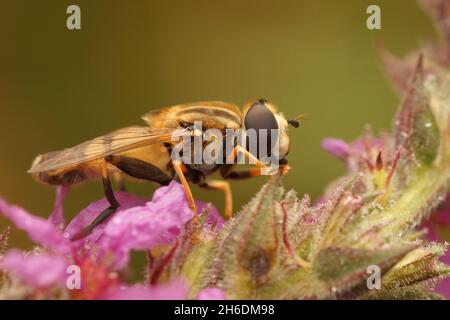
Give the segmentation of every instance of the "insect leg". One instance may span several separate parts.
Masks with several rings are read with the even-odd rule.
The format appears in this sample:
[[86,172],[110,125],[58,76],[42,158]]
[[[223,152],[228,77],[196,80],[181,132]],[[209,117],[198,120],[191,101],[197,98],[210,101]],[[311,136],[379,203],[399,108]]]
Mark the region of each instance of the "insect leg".
[[114,172],[113,175],[113,180],[115,180],[117,184],[117,188],[121,191],[125,192],[126,191],[126,187],[124,178],[122,173],[118,172]]
[[239,152],[243,153],[247,160],[252,160],[258,168],[267,168],[267,166],[251,153],[240,145],[236,145],[233,150],[227,157],[227,163],[234,163],[238,156]]
[[109,155],[105,160],[118,168],[130,176],[139,179],[156,182],[162,185],[168,185],[172,179],[170,176],[157,167],[147,162],[138,159],[117,155]]
[[106,162],[102,160],[100,171],[101,169],[101,173],[105,197],[110,205],[109,207],[104,210],[87,226],[81,230],[78,234],[74,235],[71,239],[73,241],[81,239],[88,235],[92,232],[94,228],[103,222],[113,214],[117,209],[120,205],[114,195],[111,184],[107,169]]
[[183,163],[182,163],[178,160],[173,160],[172,163],[174,169],[179,178],[185,192],[188,203],[191,209],[193,210],[194,214],[194,222],[197,222],[198,216],[197,210],[193,196],[188,183],[184,174],[187,170]]
[[[221,173],[222,177],[228,179],[244,179],[263,175],[267,175],[271,176],[276,173],[284,175],[288,172],[290,168],[288,164],[287,165],[287,160],[283,160],[275,170],[273,168],[269,167],[258,159],[246,149],[238,145],[234,149],[227,157],[227,163],[233,163],[222,166]],[[254,160],[256,167],[248,170],[240,171],[232,171],[234,164],[239,152],[241,152],[245,155],[247,159]]]
[[[226,179],[243,179],[260,176],[262,175],[262,170],[268,167],[247,150],[241,146],[237,145],[233,150],[227,157],[227,163],[234,163],[232,164],[227,164],[223,166],[220,171],[222,177]],[[241,152],[245,155],[247,159],[250,159],[254,161],[257,168],[253,168],[248,170],[240,171],[232,171],[234,164],[239,152]]]
[[218,180],[214,180],[210,181],[207,181],[200,184],[199,185],[200,187],[212,190],[216,190],[223,191],[224,193],[225,199],[225,203],[224,216],[227,220],[231,218],[232,218],[233,210],[233,205],[232,194],[229,182]]
[[253,168],[246,170],[239,171],[235,171],[233,170],[233,166],[225,166],[221,168],[220,172],[221,176],[225,179],[236,180],[240,180],[255,177],[261,176],[262,172],[260,168]]

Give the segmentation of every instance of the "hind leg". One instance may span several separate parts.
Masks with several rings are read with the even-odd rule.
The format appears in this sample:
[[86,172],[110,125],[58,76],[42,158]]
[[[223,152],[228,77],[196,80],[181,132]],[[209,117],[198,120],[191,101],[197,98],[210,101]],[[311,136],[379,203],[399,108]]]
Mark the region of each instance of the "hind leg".
[[161,185],[168,185],[172,179],[169,175],[157,167],[151,164],[141,160],[134,158],[118,155],[111,155],[107,157],[106,156],[105,161],[113,165],[129,176],[142,180],[150,181],[155,182]]
[[120,205],[114,195],[111,184],[107,169],[107,164],[103,161],[100,168],[103,185],[105,196],[110,206],[104,210],[87,226],[81,230],[78,234],[74,235],[71,239],[73,241],[78,240],[85,237],[91,233],[95,227],[102,223],[112,215],[117,209]]

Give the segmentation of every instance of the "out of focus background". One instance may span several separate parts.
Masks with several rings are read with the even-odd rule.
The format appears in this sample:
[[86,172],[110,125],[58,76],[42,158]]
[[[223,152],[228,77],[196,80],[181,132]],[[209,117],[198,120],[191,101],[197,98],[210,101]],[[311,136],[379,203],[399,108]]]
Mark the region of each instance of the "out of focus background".
[[[308,193],[313,197],[319,196],[328,182],[343,173],[344,166],[320,149],[323,137],[331,136],[351,140],[361,132],[365,124],[370,123],[375,131],[391,127],[391,118],[400,100],[384,77],[374,46],[375,41],[381,41],[396,54],[401,55],[417,47],[424,40],[435,37],[435,32],[428,18],[413,0],[380,1],[370,0],[280,0],[215,0],[127,1],[97,0],[49,1],[1,0],[0,8],[0,195],[12,203],[17,204],[38,215],[47,216],[53,207],[54,189],[36,183],[26,172],[35,156],[40,153],[71,146],[121,127],[142,123],[140,116],[150,110],[179,103],[201,100],[223,100],[241,105],[247,100],[261,97],[273,101],[287,115],[310,114],[298,130],[291,130],[292,150],[289,159],[293,169],[285,179],[286,187],[296,189],[299,194]],[[72,190],[64,208],[69,218],[91,202],[103,196],[100,183],[91,182]],[[247,202],[267,179],[263,177],[252,180],[233,182],[236,209]],[[382,29],[371,31],[366,28],[366,9],[371,3],[381,6]],[[66,9],[72,3],[81,7],[81,30],[70,31],[66,27]],[[194,188],[196,198],[212,202],[222,211],[222,195]],[[31,244],[23,233],[13,230],[11,245],[28,248]],[[149,184],[137,184],[129,187],[132,192],[150,196],[154,187]],[[0,216],[0,230],[10,223]]]

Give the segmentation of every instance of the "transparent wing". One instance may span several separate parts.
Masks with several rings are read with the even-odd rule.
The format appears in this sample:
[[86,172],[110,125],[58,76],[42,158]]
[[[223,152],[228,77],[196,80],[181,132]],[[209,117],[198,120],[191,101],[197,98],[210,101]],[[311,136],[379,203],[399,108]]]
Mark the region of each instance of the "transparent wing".
[[152,144],[171,141],[180,137],[190,135],[186,129],[161,128],[149,129],[148,127],[134,126],[132,127],[123,128],[70,148],[60,151],[52,152],[42,156],[42,160],[34,163],[28,172],[33,173],[41,172],[60,169],[78,165],[103,158],[109,155],[116,154],[135,149]]

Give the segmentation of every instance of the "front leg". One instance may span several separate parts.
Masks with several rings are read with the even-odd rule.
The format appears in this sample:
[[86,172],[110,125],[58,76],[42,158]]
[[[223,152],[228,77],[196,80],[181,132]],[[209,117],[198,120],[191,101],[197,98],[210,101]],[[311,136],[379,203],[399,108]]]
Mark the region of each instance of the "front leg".
[[235,180],[240,180],[261,176],[263,171],[259,168],[253,168],[245,170],[239,171],[237,171],[233,170],[234,166],[235,165],[225,165],[220,169],[220,173],[221,175],[224,179]]
[[[287,160],[283,160],[280,164],[276,169],[267,166],[247,150],[241,146],[237,145],[233,149],[226,157],[226,164],[223,165],[221,169],[221,174],[223,178],[228,179],[245,179],[258,176],[267,175],[271,176],[277,173],[281,173],[283,175],[288,172],[289,167],[287,164]],[[238,153],[242,153],[246,159],[254,163],[256,167],[251,169],[240,171],[232,171],[238,157]]]

